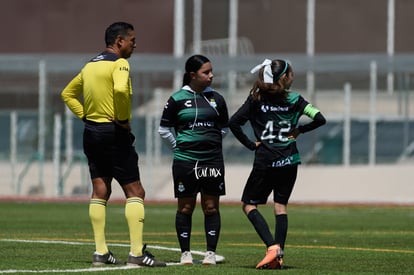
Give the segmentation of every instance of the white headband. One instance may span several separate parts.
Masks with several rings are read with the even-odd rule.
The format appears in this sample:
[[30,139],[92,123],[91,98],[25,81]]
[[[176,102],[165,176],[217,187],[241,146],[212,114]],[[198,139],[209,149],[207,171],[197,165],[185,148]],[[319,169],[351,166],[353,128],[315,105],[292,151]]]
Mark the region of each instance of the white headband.
[[254,67],[250,72],[253,74],[260,70],[263,66],[264,67],[263,74],[263,79],[264,83],[268,83],[272,84],[273,82],[273,75],[271,67],[272,62],[273,61],[269,59],[265,59],[262,63]]

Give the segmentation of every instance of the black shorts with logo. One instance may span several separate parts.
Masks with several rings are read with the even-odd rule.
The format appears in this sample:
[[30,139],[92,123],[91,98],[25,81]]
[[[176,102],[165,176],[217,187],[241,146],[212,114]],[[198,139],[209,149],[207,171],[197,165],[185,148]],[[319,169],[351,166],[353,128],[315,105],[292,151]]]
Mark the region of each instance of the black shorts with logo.
[[268,197],[273,190],[273,201],[282,204],[287,205],[288,201],[293,190],[297,175],[298,165],[293,165],[281,167],[271,167],[263,165],[254,165],[244,189],[241,201],[247,204],[257,205],[258,204],[266,204]]
[[191,162],[176,160],[174,159],[172,169],[174,184],[174,194],[175,198],[191,197],[196,196],[200,192],[207,195],[220,196],[225,195],[224,167],[224,163],[215,161],[203,162],[199,161],[195,162]]
[[83,136],[83,142],[84,152],[88,160],[88,163],[91,179],[102,177],[110,177],[116,179],[120,185],[125,184],[140,180],[140,177],[138,165],[138,155],[133,144],[135,138],[133,134],[114,123],[99,123],[88,121],[86,121],[85,124]]

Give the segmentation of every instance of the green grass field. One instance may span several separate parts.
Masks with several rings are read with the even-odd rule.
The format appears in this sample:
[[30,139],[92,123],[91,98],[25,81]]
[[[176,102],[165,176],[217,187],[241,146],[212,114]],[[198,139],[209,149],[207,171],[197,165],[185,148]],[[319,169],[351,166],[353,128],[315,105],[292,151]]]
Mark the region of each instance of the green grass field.
[[[287,274],[414,274],[414,207],[408,206],[383,207],[377,206],[331,206],[293,205],[289,206],[289,229],[284,260],[285,270],[255,270],[254,268],[264,255],[265,249],[250,223],[242,213],[240,205],[221,205],[222,229],[217,254],[225,256],[225,261],[214,266],[204,266],[200,265],[184,266],[174,265],[163,268],[95,268],[91,266],[91,259],[94,249],[91,227],[89,222],[87,202],[60,203],[42,202],[31,203],[15,202],[0,202],[0,273],[19,273],[66,274],[77,272],[83,274],[168,274],[254,274],[276,272]],[[159,259],[169,262],[178,262],[180,256],[174,228],[175,204],[163,204],[147,203],[144,240],[149,246],[149,251]],[[125,260],[129,251],[127,226],[125,221],[123,204],[109,202],[108,206],[107,239],[110,248],[117,257]],[[201,211],[198,205],[193,220],[192,250],[205,251],[205,241]],[[270,224],[273,232],[274,220],[270,204],[260,208]],[[203,257],[195,255],[195,259]]]

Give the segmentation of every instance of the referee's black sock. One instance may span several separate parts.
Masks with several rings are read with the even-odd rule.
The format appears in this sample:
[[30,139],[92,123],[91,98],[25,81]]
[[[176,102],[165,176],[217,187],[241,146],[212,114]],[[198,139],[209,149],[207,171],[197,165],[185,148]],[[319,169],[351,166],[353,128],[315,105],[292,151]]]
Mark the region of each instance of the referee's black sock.
[[192,216],[177,212],[176,215],[176,222],[175,220],[176,231],[181,250],[181,252],[188,251],[190,251],[190,240],[191,236],[192,220]]
[[247,216],[250,221],[253,225],[256,231],[262,240],[266,245],[268,247],[272,246],[272,245],[276,244],[271,233],[270,232],[269,227],[267,223],[263,217],[257,209],[254,209],[249,212]]
[[212,215],[205,215],[204,221],[205,233],[206,235],[207,251],[211,251],[215,252],[216,250],[217,245],[220,233],[221,226],[220,213],[218,212]]
[[276,219],[275,232],[275,237],[276,243],[278,243],[282,249],[283,250],[284,249],[285,241],[287,236],[288,226],[288,218],[287,214],[285,214],[275,215]]

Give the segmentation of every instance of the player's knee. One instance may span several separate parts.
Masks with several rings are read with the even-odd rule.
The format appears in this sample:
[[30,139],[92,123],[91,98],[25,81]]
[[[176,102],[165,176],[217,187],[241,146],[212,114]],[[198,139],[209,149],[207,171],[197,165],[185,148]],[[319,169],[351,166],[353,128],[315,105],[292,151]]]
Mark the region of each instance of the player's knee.
[[97,198],[105,200],[109,200],[110,197],[112,192],[110,191],[112,190],[93,190],[92,193],[92,198]]
[[253,210],[258,208],[256,207],[258,206],[254,205],[243,203],[242,205],[242,209],[245,214],[247,215]]
[[204,214],[208,216],[213,215],[218,213],[218,209],[217,208],[213,206],[208,206],[210,207],[207,207],[203,210]]
[[133,183],[122,185],[123,190],[127,198],[128,197],[138,197],[144,199],[145,197],[145,191],[140,182],[133,182]]
[[184,207],[180,209],[179,208],[178,212],[185,215],[192,215],[193,211],[193,209],[189,207]]

